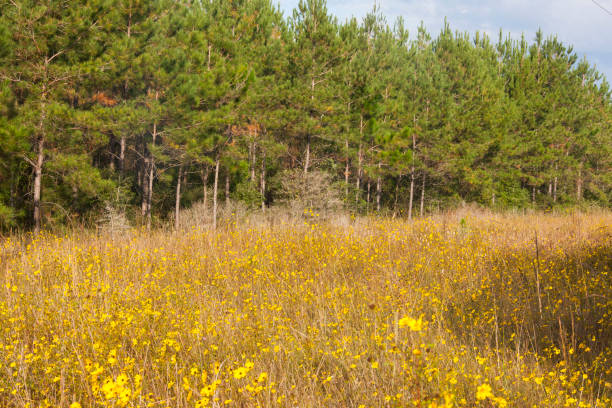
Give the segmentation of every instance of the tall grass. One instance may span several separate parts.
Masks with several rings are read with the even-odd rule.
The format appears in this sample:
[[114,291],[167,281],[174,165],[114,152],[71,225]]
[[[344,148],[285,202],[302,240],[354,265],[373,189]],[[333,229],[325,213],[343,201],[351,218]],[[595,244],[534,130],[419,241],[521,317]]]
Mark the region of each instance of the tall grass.
[[77,233],[61,237],[48,234],[35,239],[8,239],[2,244],[0,269],[0,405],[22,407],[200,407],[208,406],[349,407],[415,406],[420,407],[532,407],[606,407],[612,405],[612,213],[565,215],[511,215],[452,213],[412,222],[372,218],[319,223],[313,212],[301,222],[266,225],[229,224],[216,232],[197,228],[178,233],[132,230],[113,235]]

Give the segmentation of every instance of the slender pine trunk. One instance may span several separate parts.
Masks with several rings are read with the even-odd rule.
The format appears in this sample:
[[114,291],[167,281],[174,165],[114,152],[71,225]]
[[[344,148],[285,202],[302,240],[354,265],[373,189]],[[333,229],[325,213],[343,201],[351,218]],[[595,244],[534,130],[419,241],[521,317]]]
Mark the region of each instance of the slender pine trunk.
[[229,169],[227,173],[226,172],[225,185],[225,203],[226,209],[229,205],[230,199],[230,178]]
[[[345,137],[345,173],[344,171],[345,179],[345,199],[348,204],[349,184],[349,176],[350,172],[349,165],[350,160],[349,155],[349,142],[348,137]],[[351,106],[351,102],[349,101],[347,105],[347,114],[350,118]],[[347,129],[347,132],[351,129]],[[349,86],[350,88],[350,81]]]
[[367,192],[366,209],[366,213],[369,213],[370,197],[371,186],[371,182],[369,181],[368,180],[367,187]]
[[347,201],[348,201],[349,181],[349,145],[348,138],[346,138],[345,141],[345,148],[346,152],[345,161],[345,173],[344,171],[345,179],[345,196]]
[[306,138],[306,146],[305,155],[304,170],[304,174],[307,174],[309,169],[310,163],[310,151],[311,137],[309,133]]
[[376,200],[377,212],[380,212],[381,204],[381,175],[380,177],[381,162],[379,162],[378,165],[378,171],[376,189]]
[[78,212],[78,186],[75,184],[71,186],[72,192],[72,208],[76,211],[74,212]]
[[42,169],[44,161],[44,135],[39,135],[36,148],[37,154],[37,159],[34,168],[34,176],[33,197],[34,211],[33,215],[34,221],[34,233],[39,234],[42,222],[41,200],[42,178]]
[[115,173],[116,169],[116,163],[115,163],[117,160],[115,152],[116,148],[116,141],[114,135],[111,133],[109,137],[108,147],[110,160],[109,161],[109,168],[113,174]]
[[[155,166],[155,160],[151,151],[149,160],[150,162],[149,170],[148,187],[146,205],[146,227],[149,231],[151,227],[152,209],[153,186]],[[154,121],[153,125],[152,138],[152,145],[155,146],[158,133],[157,130],[157,121]],[[159,93],[157,90],[155,93],[155,100],[157,101],[159,97]]]
[[208,188],[207,183],[208,185],[209,170],[207,166],[201,169],[201,176],[203,187],[203,204],[205,216],[206,216],[207,212],[208,198]]
[[[143,158],[139,179],[140,179],[142,193],[141,208],[141,214],[144,220],[146,218],[147,212],[148,185],[149,168],[150,164],[149,158],[145,156],[144,160]],[[147,155],[145,142],[144,137],[142,142],[144,155]]]
[[175,230],[179,231],[178,230],[180,225],[180,211],[181,189],[181,183],[183,175],[183,168],[182,164],[179,166],[178,173],[176,190],[175,205]]
[[363,170],[362,171],[363,155],[362,149],[363,131],[364,126],[363,119],[363,115],[360,115],[360,124],[359,128],[360,136],[358,152],[358,163],[356,183],[356,202],[359,203],[362,174]]
[[556,202],[557,200],[557,192],[558,176],[557,171],[558,173],[558,163],[555,163],[555,176],[553,182],[553,202]]
[[[408,218],[412,220],[412,214],[414,194],[415,174],[415,166],[416,144],[416,136],[413,132],[412,143],[413,147],[412,154],[411,180],[410,184],[409,203],[409,209]],[[416,118],[415,121],[416,123]]]
[[415,182],[414,172],[411,172],[410,190],[409,193],[409,206],[408,219],[412,219],[413,200],[414,196],[414,180]]
[[[126,137],[123,133],[120,138],[119,166],[120,177],[124,176],[125,166],[126,139]],[[131,7],[130,7],[126,31],[128,42],[131,37],[132,13]],[[124,99],[127,100],[128,96],[128,92],[129,86],[128,79],[125,79],[124,84]]]
[[122,176],[124,174],[123,173],[125,169],[125,160],[126,142],[126,138],[125,136],[121,136],[120,141],[119,163],[119,171]]
[[250,179],[253,186],[255,186],[256,181],[255,180],[256,155],[256,151],[257,147],[255,143],[251,142],[249,145],[250,170]]
[[[150,153],[149,164],[149,170],[147,191],[146,204],[146,227],[148,231],[151,227],[152,209],[153,186],[155,166],[155,161],[152,153]],[[155,145],[156,141],[157,133],[157,123],[154,123],[153,127],[152,140],[152,145]]]
[[218,199],[218,187],[219,169],[220,161],[218,157],[217,157],[215,165],[214,185],[213,188],[213,228],[216,229],[217,227],[217,221]]
[[[40,233],[42,222],[41,195],[42,187],[42,172],[44,160],[45,129],[44,129],[46,118],[46,85],[43,85],[41,100],[41,106],[36,144],[35,148],[36,152],[36,161],[34,167],[33,200],[33,210],[34,232],[36,235]],[[45,74],[46,72],[46,63],[45,65]]]
[[424,207],[425,195],[426,177],[425,173],[423,173],[422,180],[421,192],[420,205],[420,217],[422,218],[424,215]]
[[396,181],[394,198],[393,211],[393,217],[391,218],[395,218],[397,211],[398,200],[399,194],[399,187],[401,180],[402,176],[401,173],[398,177],[397,181]]
[[362,146],[360,142],[359,146],[358,155],[358,166],[356,184],[356,202],[358,203],[360,198],[361,188],[361,183],[363,171],[362,167],[363,159]]
[[15,209],[16,199],[17,176],[16,175],[17,171],[13,166],[12,168],[11,175],[10,188],[9,203],[9,207]]
[[[309,169],[310,163],[311,137],[310,130],[306,136],[306,146],[304,166],[304,174],[307,174]],[[315,90],[315,77],[314,70],[315,65],[314,56],[312,58],[312,66],[313,72],[311,76],[311,103],[314,104],[314,100],[315,98],[314,94]],[[315,28],[316,31],[316,25]]]
[[265,151],[262,151],[261,177],[260,184],[260,194],[262,199],[261,204],[262,212],[265,212],[265,206],[266,198],[265,200],[266,190],[266,167],[265,162],[266,160]]
[[583,180],[582,173],[583,163],[581,162],[579,166],[578,173],[578,175],[576,185],[576,195],[577,201],[581,202],[582,198],[583,192],[582,193],[583,187]]

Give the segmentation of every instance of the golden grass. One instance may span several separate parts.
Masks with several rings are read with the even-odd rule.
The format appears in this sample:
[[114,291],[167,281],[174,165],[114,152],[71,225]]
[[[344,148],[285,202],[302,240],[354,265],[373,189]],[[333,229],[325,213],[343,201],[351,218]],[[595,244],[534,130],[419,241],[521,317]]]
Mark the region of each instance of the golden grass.
[[3,242],[0,263],[0,405],[22,407],[202,407],[206,406],[351,407],[476,407],[610,407],[612,395],[612,213],[586,215],[475,216],[454,214],[413,221],[363,219],[349,226],[317,225],[315,216],[302,225],[269,227],[229,226],[216,233],[202,229],[181,233],[131,231],[119,237],[102,237],[80,233],[64,237],[46,235],[28,243],[10,239]]

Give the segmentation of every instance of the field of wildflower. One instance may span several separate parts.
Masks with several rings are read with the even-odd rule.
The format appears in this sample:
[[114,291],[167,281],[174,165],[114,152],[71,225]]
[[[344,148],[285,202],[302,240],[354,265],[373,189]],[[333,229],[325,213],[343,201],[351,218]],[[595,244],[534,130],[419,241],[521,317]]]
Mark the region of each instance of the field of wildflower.
[[15,237],[2,240],[0,252],[0,407],[451,407],[612,407],[612,213],[561,215],[440,215],[412,222],[387,219],[354,219],[344,225],[317,221],[315,214],[294,225],[265,226],[242,223],[223,226],[216,231],[197,229],[179,233],[133,230],[117,235],[77,232],[64,236]]

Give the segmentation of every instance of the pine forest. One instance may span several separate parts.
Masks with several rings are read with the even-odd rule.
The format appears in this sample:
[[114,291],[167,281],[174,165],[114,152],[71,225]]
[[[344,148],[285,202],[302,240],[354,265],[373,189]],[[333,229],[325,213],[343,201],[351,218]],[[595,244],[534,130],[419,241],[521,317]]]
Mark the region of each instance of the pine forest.
[[[217,200],[233,200],[255,209],[283,203],[293,194],[308,195],[312,187],[322,184],[343,207],[359,213],[390,213],[413,217],[466,202],[499,209],[546,208],[580,205],[609,206],[612,201],[612,106],[609,84],[592,66],[553,36],[538,32],[534,39],[512,38],[501,30],[498,38],[454,31],[447,23],[440,33],[429,33],[424,25],[409,33],[400,19],[391,24],[376,8],[361,21],[353,19],[341,22],[327,11],[325,0],[305,0],[287,17],[270,0],[210,1],[179,1],[97,0],[76,2],[15,0],[0,2],[0,221],[4,229],[91,225],[109,205],[145,225],[174,219],[181,209],[200,202],[210,214]],[[326,207],[330,198],[314,192],[311,207]]]

